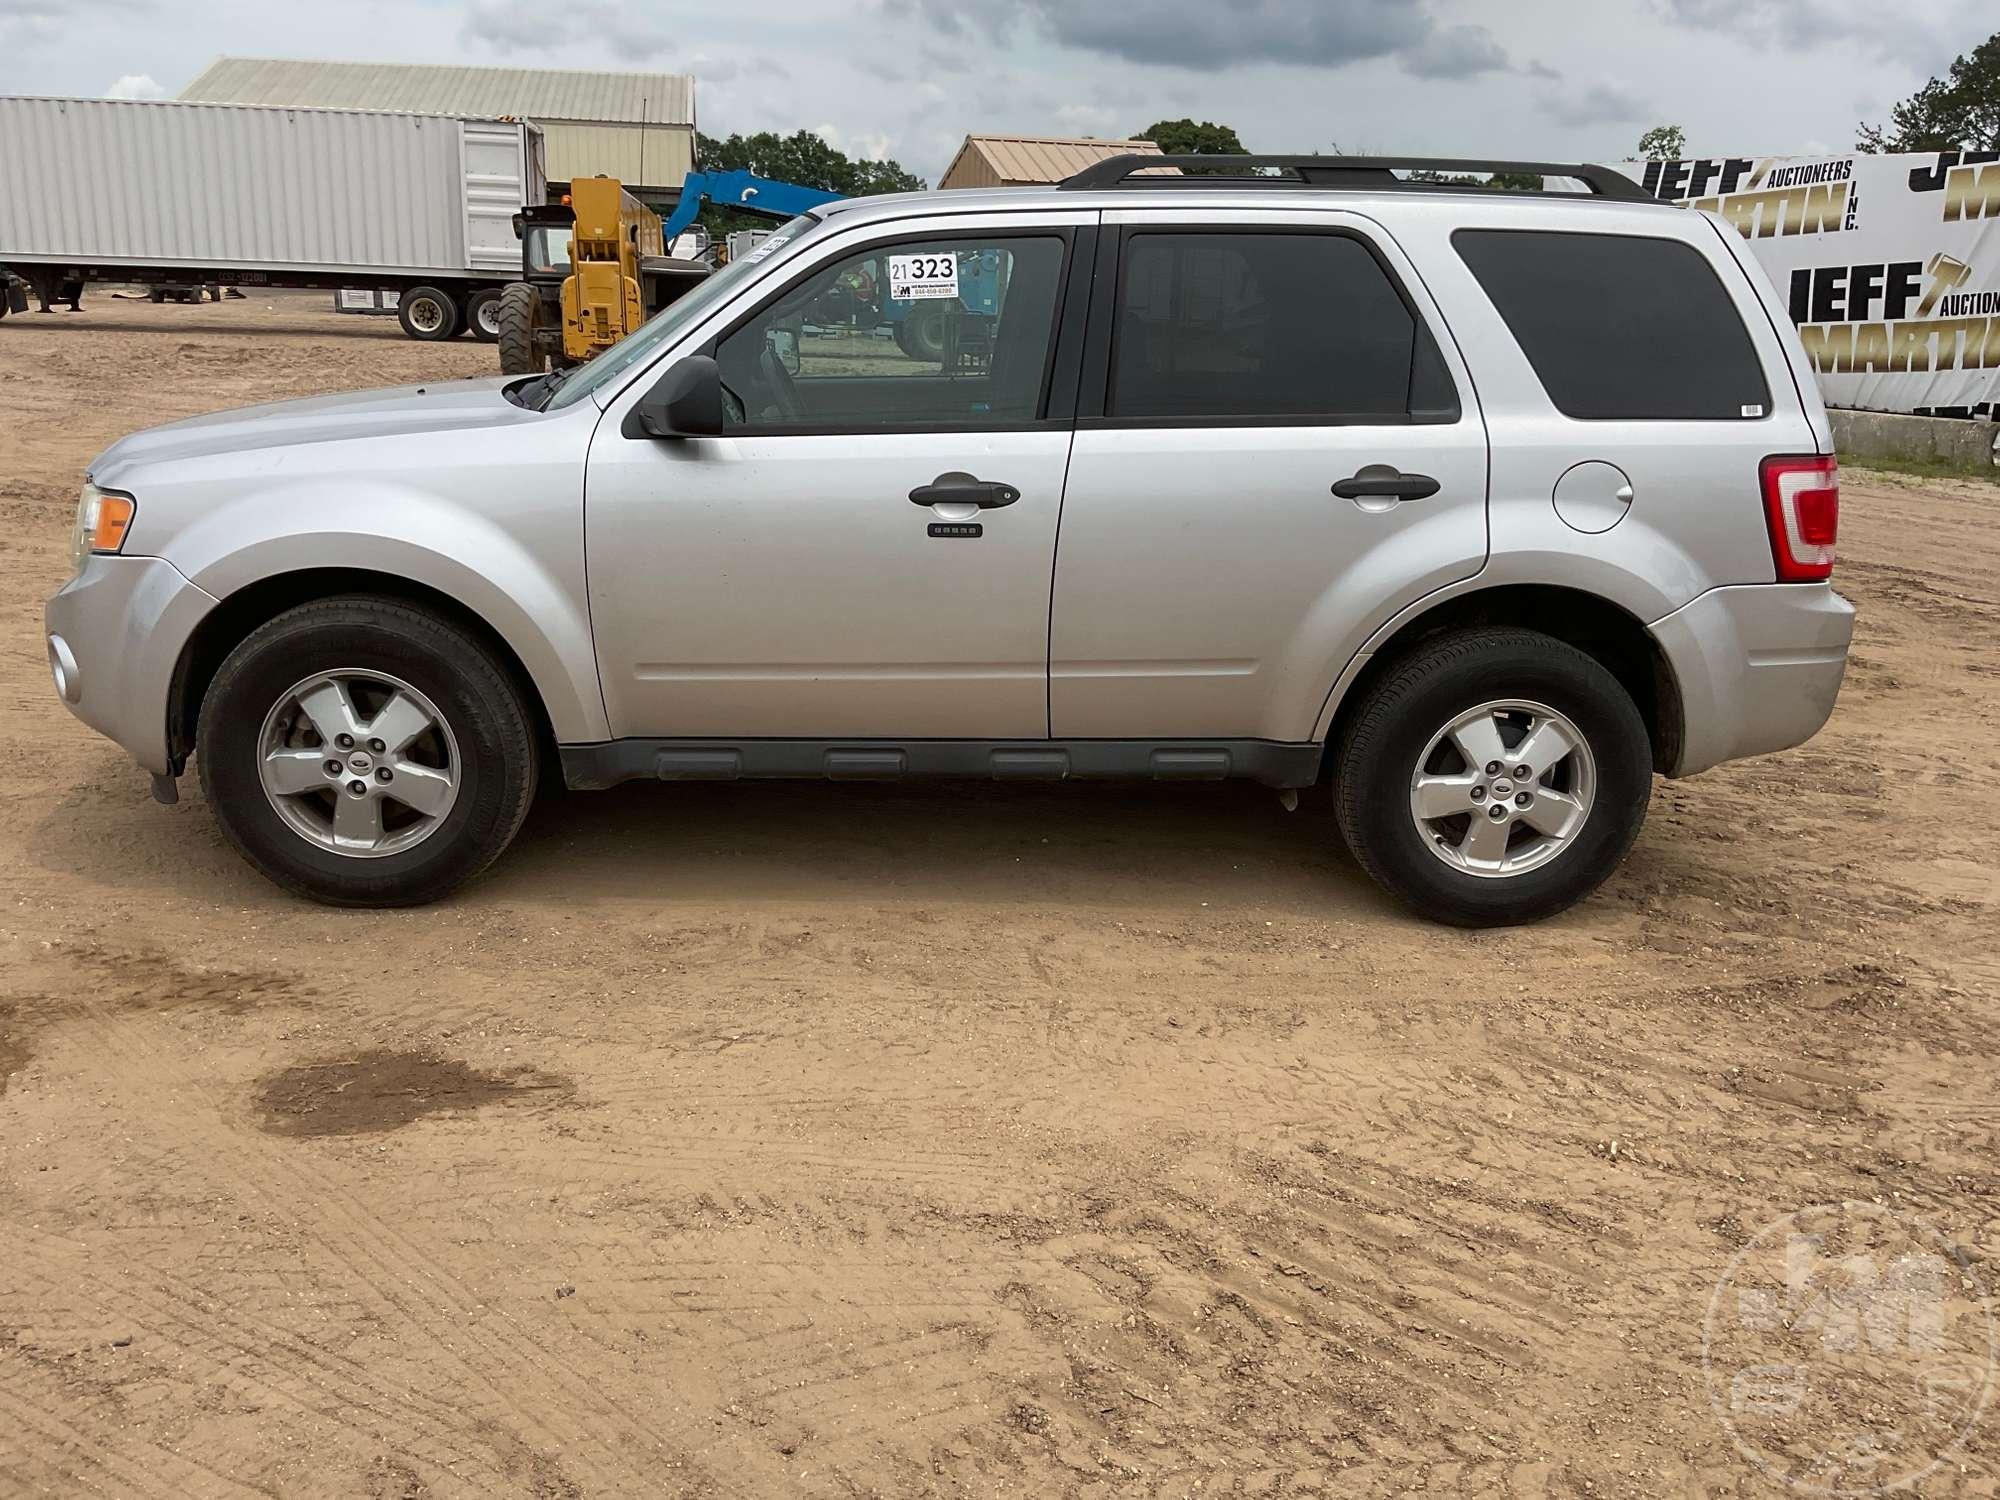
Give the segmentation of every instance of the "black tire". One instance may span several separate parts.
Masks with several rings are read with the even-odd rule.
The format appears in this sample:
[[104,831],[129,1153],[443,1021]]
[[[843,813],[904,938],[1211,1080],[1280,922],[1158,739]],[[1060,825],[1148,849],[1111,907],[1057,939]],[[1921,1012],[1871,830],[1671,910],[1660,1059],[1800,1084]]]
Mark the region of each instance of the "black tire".
[[[231,652],[204,695],[199,717],[196,758],[203,791],[222,829],[250,863],[286,890],[330,905],[360,907],[413,905],[438,899],[483,871],[512,841],[528,811],[537,779],[536,739],[528,711],[509,675],[480,641],[454,624],[418,607],[377,596],[349,595],[301,605],[262,625]],[[259,776],[260,736],[265,718],[292,686],[315,671],[382,671],[400,678],[430,699],[449,725],[458,748],[459,792],[433,832],[410,848],[376,857],[355,857],[326,848],[293,829],[275,809]]]
[[499,288],[488,287],[474,292],[466,299],[465,316],[467,327],[477,341],[487,343],[497,342],[498,336],[497,318],[501,292]]
[[[1344,724],[1335,755],[1335,805],[1340,829],[1360,865],[1393,895],[1424,917],[1458,927],[1487,927],[1529,923],[1562,911],[1596,889],[1622,861],[1643,825],[1651,790],[1652,760],[1647,728],[1630,696],[1603,664],[1565,642],[1532,630],[1494,627],[1463,630],[1426,641],[1374,682]],[[1510,698],[1542,704],[1567,717],[1588,744],[1597,784],[1588,815],[1568,846],[1540,865],[1509,876],[1471,874],[1438,857],[1411,813],[1412,778],[1432,741],[1454,718],[1486,702]]]
[[457,301],[448,292],[426,285],[411,288],[401,294],[397,310],[399,322],[407,336],[418,341],[433,342],[449,340],[458,333],[463,313]]
[[547,360],[536,344],[536,323],[540,296],[538,290],[528,283],[515,282],[500,290],[496,317],[498,328],[497,341],[502,373],[509,376],[539,374],[543,372]]
[[948,352],[950,313],[945,303],[940,300],[915,303],[901,326],[899,342],[907,354],[916,359],[943,362]]

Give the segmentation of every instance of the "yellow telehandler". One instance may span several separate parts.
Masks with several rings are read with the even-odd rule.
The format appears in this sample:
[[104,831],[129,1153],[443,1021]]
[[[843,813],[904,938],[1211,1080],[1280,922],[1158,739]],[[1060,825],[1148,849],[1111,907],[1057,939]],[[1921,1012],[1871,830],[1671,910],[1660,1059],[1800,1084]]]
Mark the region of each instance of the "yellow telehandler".
[[581,363],[609,348],[710,273],[705,263],[666,256],[661,219],[613,179],[601,176],[574,181],[560,203],[525,208],[515,218],[523,249],[523,279],[504,288],[497,313],[499,354],[504,375],[531,374]]

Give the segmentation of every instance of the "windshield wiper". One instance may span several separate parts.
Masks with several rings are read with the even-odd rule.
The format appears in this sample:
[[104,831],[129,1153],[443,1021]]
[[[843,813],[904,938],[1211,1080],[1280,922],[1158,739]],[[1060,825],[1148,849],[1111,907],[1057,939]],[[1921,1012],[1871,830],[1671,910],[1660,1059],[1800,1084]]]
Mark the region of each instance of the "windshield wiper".
[[546,411],[550,400],[563,383],[579,366],[572,366],[551,371],[523,387],[521,393],[523,405],[538,411]]

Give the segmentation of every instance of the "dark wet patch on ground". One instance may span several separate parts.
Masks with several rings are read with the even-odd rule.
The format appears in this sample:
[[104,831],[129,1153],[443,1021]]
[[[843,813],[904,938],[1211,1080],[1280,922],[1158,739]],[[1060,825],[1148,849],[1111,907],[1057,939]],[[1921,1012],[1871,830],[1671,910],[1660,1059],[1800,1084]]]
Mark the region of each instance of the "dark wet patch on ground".
[[0,1097],[6,1094],[11,1077],[25,1066],[32,1054],[32,1049],[15,1007],[0,1004]]
[[368,1134],[395,1130],[431,1115],[463,1113],[513,1098],[551,1092],[569,1093],[569,1081],[527,1067],[501,1072],[480,1071],[463,1062],[423,1053],[375,1049],[350,1058],[295,1065],[267,1075],[258,1089],[263,1128],[275,1134],[296,1137]]

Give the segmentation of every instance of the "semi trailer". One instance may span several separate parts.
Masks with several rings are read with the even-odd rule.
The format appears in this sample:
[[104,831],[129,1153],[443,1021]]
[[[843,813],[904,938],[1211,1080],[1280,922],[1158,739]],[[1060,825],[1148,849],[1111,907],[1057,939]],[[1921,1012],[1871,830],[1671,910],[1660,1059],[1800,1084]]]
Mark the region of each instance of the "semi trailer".
[[66,98],[0,97],[0,270],[41,291],[80,282],[348,289],[397,293],[401,326],[411,338],[437,341],[470,330],[483,341],[497,339],[500,291],[521,274],[514,215],[547,199],[541,131],[528,121],[395,112]]

